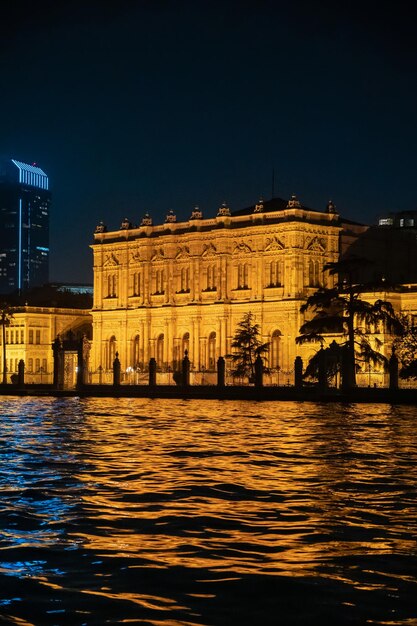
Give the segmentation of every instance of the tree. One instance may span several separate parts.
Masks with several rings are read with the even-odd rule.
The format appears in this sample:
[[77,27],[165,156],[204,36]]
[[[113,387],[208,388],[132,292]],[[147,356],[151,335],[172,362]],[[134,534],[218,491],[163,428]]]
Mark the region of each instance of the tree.
[[405,379],[412,378],[417,378],[417,327],[412,322],[407,315],[402,314],[401,319],[403,326],[403,333],[393,341],[393,347],[401,363],[400,377]]
[[2,326],[2,340],[3,348],[2,352],[3,362],[3,373],[2,384],[7,384],[6,357],[6,328],[10,323],[10,321],[13,316],[11,309],[7,303],[3,302],[0,306],[0,323]]
[[323,348],[324,339],[323,333],[341,334],[344,340],[339,344],[339,359],[342,376],[342,383],[345,388],[356,387],[356,370],[361,362],[387,365],[387,358],[379,352],[382,342],[374,336],[375,349],[370,342],[370,327],[383,327],[385,332],[397,334],[402,332],[401,320],[396,315],[391,303],[378,298],[375,302],[368,302],[362,298],[362,294],[374,290],[386,290],[388,285],[381,283],[372,285],[359,282],[360,270],[369,263],[364,259],[353,257],[325,265],[323,270],[338,277],[338,281],[333,288],[319,288],[299,310],[304,313],[310,311],[315,315],[300,327],[300,336],[296,338],[296,343],[319,342]]
[[251,382],[255,379],[255,362],[257,357],[266,354],[269,350],[269,342],[263,344],[260,338],[259,324],[254,324],[254,316],[250,311],[243,316],[237,327],[231,346],[235,351],[229,356],[232,360],[235,367],[231,372],[233,377],[238,378],[248,377]]

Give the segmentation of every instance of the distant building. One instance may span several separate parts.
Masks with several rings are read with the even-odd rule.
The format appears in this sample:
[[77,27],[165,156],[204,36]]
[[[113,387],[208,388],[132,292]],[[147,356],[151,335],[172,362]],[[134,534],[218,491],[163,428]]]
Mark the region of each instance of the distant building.
[[363,282],[374,282],[384,278],[388,284],[417,284],[417,211],[402,211],[398,212],[391,212],[378,218],[378,224],[370,227],[341,254],[353,255],[366,259],[370,264],[364,264],[359,279]]
[[47,283],[49,279],[49,215],[51,199],[48,178],[44,171],[35,165],[29,165],[13,159],[0,161],[0,293],[23,292],[32,287]]
[[[53,383],[53,358],[52,343],[58,337],[63,339],[71,335],[78,338],[85,336],[91,340],[91,317],[90,310],[64,308],[23,306],[11,307],[12,316],[9,325],[5,328],[7,383],[11,383],[11,376],[18,373],[18,364],[21,359],[25,362],[25,383]],[[68,378],[68,386],[73,387],[75,383],[77,359],[75,354],[66,356],[67,360],[65,364]],[[0,334],[0,349],[3,350],[1,332]],[[3,374],[2,364],[0,362],[0,369]]]

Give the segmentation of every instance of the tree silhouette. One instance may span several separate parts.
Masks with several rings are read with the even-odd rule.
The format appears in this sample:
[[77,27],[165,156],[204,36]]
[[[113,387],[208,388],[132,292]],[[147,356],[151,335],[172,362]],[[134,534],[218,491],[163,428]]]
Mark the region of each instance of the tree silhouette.
[[372,290],[387,290],[386,284],[372,285],[359,282],[360,271],[368,262],[364,259],[355,257],[324,265],[324,270],[338,277],[338,281],[333,288],[319,288],[299,310],[304,313],[310,311],[315,315],[300,327],[300,336],[296,338],[296,343],[319,342],[323,348],[324,340],[323,333],[341,334],[344,339],[338,345],[340,369],[342,373],[342,386],[349,389],[356,386],[356,370],[360,362],[388,365],[386,357],[378,351],[383,343],[374,336],[375,350],[370,343],[370,327],[383,327],[384,331],[396,334],[402,332],[402,324],[389,301],[378,299],[372,303],[362,298],[363,294]]
[[234,351],[231,355],[228,355],[232,360],[235,367],[231,372],[234,378],[239,378],[248,377],[250,382],[254,381],[255,373],[255,362],[258,355],[261,357],[269,351],[269,342],[263,344],[260,338],[259,324],[254,324],[254,316],[251,312],[247,312],[239,323],[231,344]]

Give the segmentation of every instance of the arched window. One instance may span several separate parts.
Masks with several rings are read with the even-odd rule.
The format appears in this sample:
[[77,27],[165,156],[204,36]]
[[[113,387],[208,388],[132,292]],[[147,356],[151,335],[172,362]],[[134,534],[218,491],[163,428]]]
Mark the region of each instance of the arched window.
[[190,335],[189,334],[188,332],[184,334],[182,340],[182,353],[181,357],[182,359],[185,355],[185,351],[187,351],[188,357],[189,355]]
[[320,264],[318,260],[312,260],[312,258],[309,262],[308,270],[308,285],[312,287],[318,287],[321,285],[320,274]]
[[110,369],[109,370],[113,368],[113,364],[116,354],[116,340],[115,336],[110,337],[110,338],[108,342],[108,346],[107,355],[108,355],[107,362],[107,369]]
[[213,332],[209,334],[208,343],[208,369],[211,370],[215,370],[216,366],[216,334],[217,333]]
[[275,260],[270,263],[270,270],[269,283],[271,287],[276,287],[282,285],[282,261]]
[[155,279],[155,294],[163,294],[164,292],[164,270],[162,269],[158,269],[160,270],[156,270]]
[[271,368],[275,368],[279,367],[280,363],[279,364],[280,356],[280,349],[281,333],[279,330],[275,330],[272,334],[271,338],[269,356],[269,363]]
[[216,269],[215,265],[209,265],[207,268],[207,283],[206,288],[208,291],[212,291],[216,290]]
[[249,265],[246,263],[239,263],[239,264],[237,268],[237,288],[240,289],[247,289],[249,284]]
[[162,368],[164,361],[164,334],[160,334],[157,339],[156,346],[156,357],[157,365]]
[[189,268],[187,268],[183,267],[182,269],[181,267],[180,280],[180,291],[183,292],[189,292],[190,290],[189,277]]
[[140,361],[140,352],[139,354],[140,346],[140,337],[141,336],[137,335],[133,338],[132,347],[132,359],[131,364],[133,368],[137,367]]
[[132,278],[132,296],[136,296],[140,295],[141,287],[141,276],[140,272],[134,272]]

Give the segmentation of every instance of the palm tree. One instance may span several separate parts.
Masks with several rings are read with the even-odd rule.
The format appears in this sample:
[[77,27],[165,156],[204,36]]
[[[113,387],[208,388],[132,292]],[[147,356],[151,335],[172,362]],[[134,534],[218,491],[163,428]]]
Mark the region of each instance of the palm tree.
[[0,306],[0,323],[2,326],[2,337],[3,349],[2,353],[3,359],[3,373],[2,384],[7,384],[6,358],[6,328],[10,323],[10,321],[13,316],[11,309],[7,303],[3,302]]
[[356,281],[361,270],[368,262],[364,259],[354,257],[337,262],[325,264],[324,268],[329,274],[338,276],[338,281],[333,288],[319,288],[299,310],[304,313],[310,311],[314,314],[313,318],[302,325],[300,329],[300,336],[296,338],[296,343],[319,342],[323,348],[323,333],[341,334],[345,339],[339,345],[339,355],[343,386],[348,389],[356,386],[356,370],[359,360],[374,364],[387,364],[387,359],[378,351],[382,344],[375,336],[374,343],[377,349],[373,348],[369,339],[369,326],[383,324],[385,331],[396,334],[402,332],[402,325],[390,302],[380,299],[372,303],[361,298],[362,294],[371,290],[387,290],[387,284],[371,285]]
[[263,344],[259,338],[260,336],[259,324],[254,324],[254,316],[250,311],[243,316],[237,327],[231,346],[234,350],[234,354],[228,355],[232,360],[235,366],[231,373],[233,377],[239,378],[248,377],[250,381],[253,381],[255,376],[255,364],[256,358],[268,352],[269,348],[269,342]]

